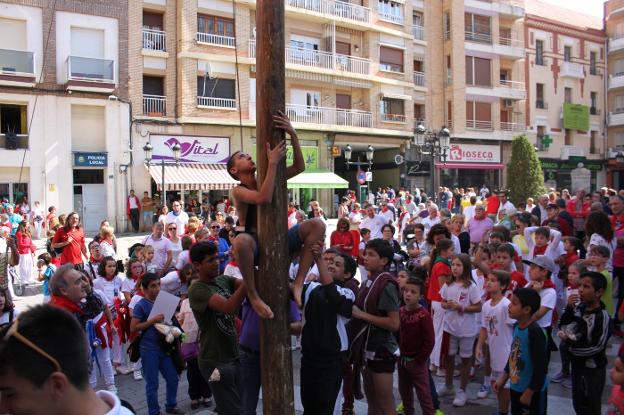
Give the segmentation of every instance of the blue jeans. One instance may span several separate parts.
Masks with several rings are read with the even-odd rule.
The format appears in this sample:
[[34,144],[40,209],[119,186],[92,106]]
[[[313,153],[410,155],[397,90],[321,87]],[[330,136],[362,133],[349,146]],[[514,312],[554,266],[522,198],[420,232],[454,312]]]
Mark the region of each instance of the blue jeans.
[[240,371],[240,387],[242,406],[242,415],[255,415],[258,403],[261,384],[261,374],[260,357],[258,354],[254,354],[243,351],[241,352]]
[[166,383],[166,409],[171,409],[177,407],[177,393],[179,377],[171,357],[167,355],[161,350],[150,350],[141,348],[140,353],[142,364],[143,375],[145,379],[146,389],[146,398],[148,407],[149,415],[155,415],[160,413],[160,409],[158,399],[158,387],[159,382],[158,373],[160,372],[165,379]]

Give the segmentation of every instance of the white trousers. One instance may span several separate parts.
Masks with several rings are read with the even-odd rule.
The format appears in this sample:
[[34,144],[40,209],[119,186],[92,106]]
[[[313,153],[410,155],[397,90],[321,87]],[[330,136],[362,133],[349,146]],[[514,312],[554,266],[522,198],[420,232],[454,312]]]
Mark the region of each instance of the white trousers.
[[[89,380],[91,387],[95,389],[97,385],[97,375],[98,371],[103,378],[106,386],[115,385],[114,373],[112,364],[110,356],[110,348],[106,348],[98,347],[96,351],[97,360],[97,364],[94,360],[92,363],[91,371],[89,375]],[[99,362],[99,368],[97,367]]]
[[19,263],[17,271],[19,276],[19,280],[21,284],[30,284],[34,282],[33,258],[31,253],[26,254],[19,254]]
[[443,332],[444,324],[444,320],[445,310],[441,306],[441,302],[436,301],[432,301],[431,306],[433,325],[435,337],[435,341],[431,356],[431,363],[439,368],[440,364],[440,357],[442,345]]

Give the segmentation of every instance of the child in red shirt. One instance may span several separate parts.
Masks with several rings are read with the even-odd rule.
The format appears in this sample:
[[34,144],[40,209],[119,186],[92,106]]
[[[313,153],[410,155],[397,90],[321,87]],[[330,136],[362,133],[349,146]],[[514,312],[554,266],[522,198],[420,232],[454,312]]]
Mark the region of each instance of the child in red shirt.
[[607,415],[618,415],[624,413],[624,352],[620,351],[619,356],[615,359],[614,366],[609,373],[610,378],[613,385],[611,395],[608,401],[609,406]]

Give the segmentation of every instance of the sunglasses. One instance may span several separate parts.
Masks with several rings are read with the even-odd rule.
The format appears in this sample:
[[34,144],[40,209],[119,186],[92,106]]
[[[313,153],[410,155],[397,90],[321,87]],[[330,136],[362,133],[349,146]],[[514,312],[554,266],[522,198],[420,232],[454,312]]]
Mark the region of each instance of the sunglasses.
[[62,372],[60,364],[57,359],[56,359],[28,339],[18,332],[18,328],[19,316],[10,327],[4,337],[4,341],[6,341],[12,337],[19,341],[50,361],[55,367],[55,372]]
[[210,226],[211,229],[218,229],[221,227],[217,226]]
[[172,231],[173,230],[177,230],[177,227],[169,227],[168,230]]

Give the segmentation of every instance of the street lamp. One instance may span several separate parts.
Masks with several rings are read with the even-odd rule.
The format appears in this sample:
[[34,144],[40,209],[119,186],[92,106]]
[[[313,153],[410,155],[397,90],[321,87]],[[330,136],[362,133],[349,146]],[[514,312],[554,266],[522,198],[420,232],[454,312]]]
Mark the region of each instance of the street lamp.
[[[166,205],[165,173],[165,160],[162,156],[160,160],[161,170],[161,186],[162,196],[161,202]],[[143,150],[145,154],[145,163],[149,170],[149,165],[156,165],[159,163],[152,163],[153,147],[150,142],[145,142],[147,143],[143,146]],[[171,148],[175,162],[176,166],[179,164],[180,154],[181,150],[181,146],[176,142]]]
[[415,127],[413,144],[419,161],[422,161],[424,155],[429,156],[430,162],[431,186],[432,192],[432,196],[435,195],[435,161],[440,160],[445,164],[450,146],[450,130],[444,125],[438,132],[429,129],[421,122]]
[[[358,172],[362,166],[366,166],[368,171],[370,171],[373,165],[374,149],[371,145],[368,145],[365,153],[366,157],[366,161],[360,161],[359,155],[357,161],[351,161],[352,152],[352,148],[349,144],[343,148],[346,166],[347,171],[351,165],[358,167]],[[361,186],[358,180],[358,192],[360,203],[362,199],[361,194]],[[367,182],[367,192],[368,190],[369,182]]]

